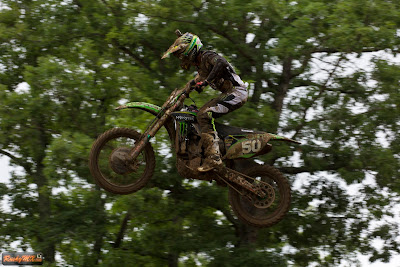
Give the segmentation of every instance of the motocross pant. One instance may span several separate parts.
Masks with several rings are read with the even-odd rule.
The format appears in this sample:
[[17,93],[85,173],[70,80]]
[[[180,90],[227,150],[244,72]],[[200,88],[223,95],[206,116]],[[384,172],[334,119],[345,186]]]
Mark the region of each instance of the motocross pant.
[[214,123],[214,119],[218,118],[239,108],[246,102],[248,97],[247,86],[244,84],[240,86],[235,86],[231,92],[227,93],[222,93],[219,97],[212,99],[205,104],[199,111],[197,115],[197,119],[202,133],[206,133],[216,131]]

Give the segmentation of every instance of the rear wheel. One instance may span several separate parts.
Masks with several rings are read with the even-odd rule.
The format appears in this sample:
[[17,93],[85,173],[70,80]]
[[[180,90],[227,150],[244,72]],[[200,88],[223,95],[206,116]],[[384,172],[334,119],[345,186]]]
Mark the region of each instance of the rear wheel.
[[153,175],[155,164],[155,159],[154,152],[149,142],[134,161],[128,161],[130,151],[140,139],[141,134],[132,129],[124,128],[113,128],[100,135],[94,143],[91,150],[89,160],[89,167],[92,175],[97,184],[104,189],[112,193],[119,194],[129,194],[137,191],[144,187]]
[[229,188],[229,200],[233,210],[240,220],[247,224],[258,227],[268,227],[280,222],[289,210],[291,197],[290,186],[283,174],[276,169],[270,166],[256,166],[258,167],[250,168],[242,173],[255,179],[256,180],[249,180],[255,187],[265,193],[265,197],[262,198],[242,188]]

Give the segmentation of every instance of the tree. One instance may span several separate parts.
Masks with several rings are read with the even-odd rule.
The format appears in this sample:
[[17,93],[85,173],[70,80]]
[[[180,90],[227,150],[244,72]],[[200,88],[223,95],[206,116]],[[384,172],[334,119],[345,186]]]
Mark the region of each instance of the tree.
[[[381,58],[377,52],[395,56],[398,51],[399,3],[391,1],[330,1],[318,0],[284,1],[217,1],[119,1],[115,0],[29,1],[3,1],[0,19],[0,70],[1,112],[0,153],[24,170],[13,174],[12,184],[0,186],[0,196],[9,195],[12,213],[2,211],[2,247],[7,248],[12,241],[19,240],[21,245],[44,252],[50,265],[56,262],[56,251],[67,264],[88,266],[102,264],[107,266],[117,261],[136,266],[182,265],[193,266],[197,262],[207,265],[245,265],[249,262],[265,265],[336,265],[343,260],[356,261],[357,253],[372,255],[370,259],[387,261],[398,251],[397,224],[390,222],[393,199],[398,199],[399,157],[399,66]],[[92,142],[103,130],[116,126],[128,126],[143,130],[149,117],[140,113],[112,111],[122,99],[143,101],[162,104],[172,88],[181,87],[192,75],[178,70],[177,58],[162,62],[160,57],[173,41],[175,28],[197,33],[207,48],[215,49],[229,59],[244,80],[250,83],[250,101],[240,111],[222,118],[226,123],[284,134],[302,141],[297,150],[285,145],[279,145],[261,161],[280,168],[296,186],[303,179],[295,189],[292,209],[286,219],[272,228],[257,230],[242,225],[230,212],[225,196],[226,190],[204,183],[197,184],[177,177],[172,157],[159,157],[156,174],[148,188],[129,196],[112,196],[94,186],[87,168],[87,156]],[[359,68],[350,73],[345,71],[353,61],[375,55],[368,69]],[[169,146],[165,133],[161,133],[153,144],[159,154]],[[370,244],[378,238],[385,242],[380,251]],[[207,92],[195,102],[204,103],[211,93]],[[345,187],[359,188],[355,197]]]

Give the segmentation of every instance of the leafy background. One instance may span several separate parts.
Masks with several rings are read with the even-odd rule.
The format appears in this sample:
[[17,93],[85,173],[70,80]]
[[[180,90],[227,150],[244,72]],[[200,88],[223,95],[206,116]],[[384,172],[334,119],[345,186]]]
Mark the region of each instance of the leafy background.
[[[370,262],[388,262],[399,253],[399,235],[400,99],[399,89],[400,71],[397,55],[399,48],[400,2],[385,0],[262,0],[179,0],[155,0],[139,1],[117,0],[1,0],[0,9],[0,155],[9,161],[13,171],[8,182],[0,184],[0,196],[3,204],[0,210],[0,247],[2,251],[17,249],[43,251],[47,266],[197,266],[360,266],[359,255],[365,255]],[[176,28],[198,34],[207,48],[225,55],[249,86],[250,100],[243,108],[220,119],[225,123],[282,134],[300,140],[303,144],[297,148],[275,143],[273,152],[259,160],[279,168],[290,180],[293,190],[292,208],[284,220],[272,228],[254,229],[239,222],[228,206],[226,189],[211,184],[195,182],[178,177],[165,131],[152,142],[158,154],[155,177],[145,190],[126,196],[110,195],[94,185],[87,166],[91,144],[100,133],[112,127],[128,126],[141,131],[150,117],[137,111],[116,112],[112,108],[127,101],[144,101],[161,105],[174,87],[180,87],[193,77],[193,73],[180,71],[177,59],[160,60],[161,55],[175,39],[173,32]],[[216,93],[208,91],[194,97],[199,106]]]

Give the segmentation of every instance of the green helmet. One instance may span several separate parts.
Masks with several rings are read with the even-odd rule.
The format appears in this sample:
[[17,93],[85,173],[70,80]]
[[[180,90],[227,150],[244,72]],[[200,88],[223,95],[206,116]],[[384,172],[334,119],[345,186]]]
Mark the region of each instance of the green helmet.
[[174,54],[182,60],[188,61],[193,61],[196,57],[203,45],[201,42],[200,38],[198,36],[188,32],[182,35],[177,29],[176,34],[179,36],[166,52],[163,54],[162,59],[167,58],[170,54]]

